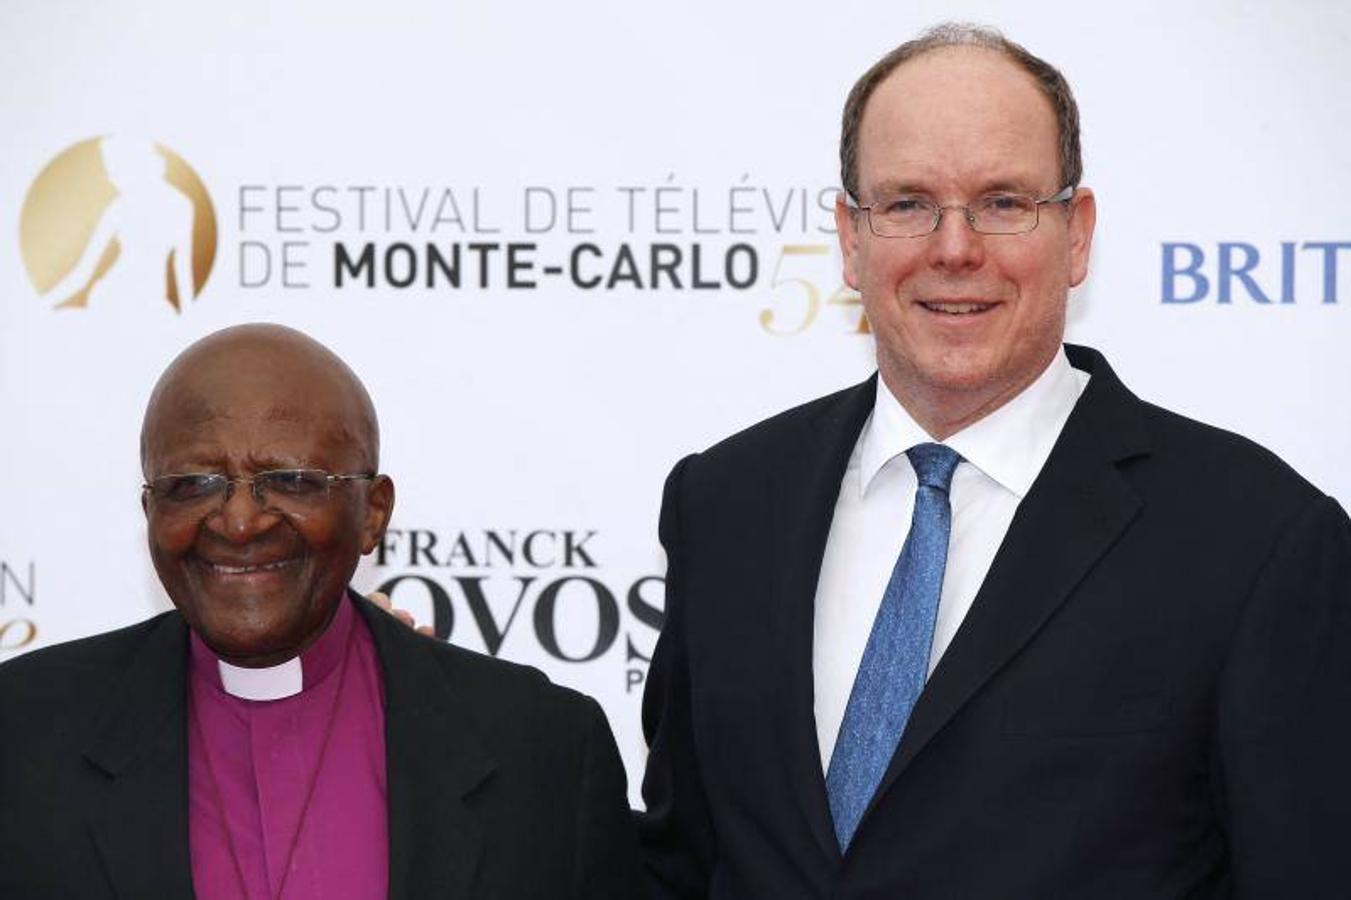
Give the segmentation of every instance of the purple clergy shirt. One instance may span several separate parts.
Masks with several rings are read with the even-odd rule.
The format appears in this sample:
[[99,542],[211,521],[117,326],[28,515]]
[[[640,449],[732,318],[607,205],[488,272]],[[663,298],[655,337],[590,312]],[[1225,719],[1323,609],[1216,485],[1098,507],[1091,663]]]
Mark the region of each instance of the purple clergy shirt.
[[190,849],[194,888],[199,900],[366,900],[388,896],[388,846],[383,685],[373,639],[350,600],[344,597],[324,634],[301,655],[301,692],[280,699],[256,702],[233,696],[224,689],[218,657],[193,633],[191,643],[188,749]]

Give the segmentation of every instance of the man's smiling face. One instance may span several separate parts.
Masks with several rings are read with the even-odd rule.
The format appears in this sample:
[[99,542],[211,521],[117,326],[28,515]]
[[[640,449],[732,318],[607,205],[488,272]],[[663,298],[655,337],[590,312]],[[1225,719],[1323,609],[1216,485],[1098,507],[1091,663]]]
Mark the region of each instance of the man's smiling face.
[[[837,214],[848,284],[859,290],[876,337],[879,367],[888,385],[907,408],[950,408],[956,421],[992,410],[1026,387],[1049,364],[1063,337],[1068,289],[1085,277],[1094,219],[1092,193],[1082,188],[1070,203],[1043,206],[1037,228],[1025,234],[977,234],[964,219],[961,210],[947,210],[936,232],[923,237],[891,238],[872,235],[866,216],[839,204]],[[1031,76],[1003,55],[983,48],[957,47],[930,51],[902,64],[877,87],[862,115],[858,138],[859,202],[865,206],[896,195],[918,197],[938,205],[967,204],[992,193],[1008,192],[1043,198],[1060,191],[1059,136],[1054,110]]]
[[[393,499],[392,484],[383,476],[369,481],[335,482],[322,497],[308,503],[260,503],[244,482],[205,503],[179,504],[147,494],[145,498],[150,552],[161,581],[190,626],[221,656],[239,665],[271,665],[299,654],[323,631],[362,553],[371,551],[387,523]],[[276,469],[320,469],[335,474],[375,472],[378,452],[369,402],[353,376],[330,353],[297,333],[248,325],[204,339],[177,360],[161,380],[148,409],[141,447],[146,483],[169,474],[220,473],[237,479]]]

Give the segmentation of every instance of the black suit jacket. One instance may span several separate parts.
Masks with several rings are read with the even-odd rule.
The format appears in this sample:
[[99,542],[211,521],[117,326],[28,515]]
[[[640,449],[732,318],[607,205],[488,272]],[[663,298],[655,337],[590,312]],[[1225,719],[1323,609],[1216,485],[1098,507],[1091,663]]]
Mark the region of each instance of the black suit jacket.
[[[549,683],[541,674],[423,637],[358,598],[380,658],[385,690],[390,898],[540,898],[626,898],[633,896],[636,868],[622,765],[603,713],[591,699]],[[191,898],[188,832],[185,695],[188,630],[175,611],[126,629],[30,653],[0,667],[0,898]]]
[[1071,362],[1093,374],[1036,482],[1022,502],[969,613],[918,700],[898,749],[846,856],[841,857],[832,829],[813,718],[812,643],[814,592],[842,474],[874,399],[874,380],[780,415],[677,465],[666,485],[660,531],[668,554],[667,619],[649,673],[643,715],[650,747],[640,839],[653,896],[732,898],[978,898],[1351,897],[1351,524],[1340,507],[1259,446],[1141,402],[1126,390],[1098,353],[1070,347]]

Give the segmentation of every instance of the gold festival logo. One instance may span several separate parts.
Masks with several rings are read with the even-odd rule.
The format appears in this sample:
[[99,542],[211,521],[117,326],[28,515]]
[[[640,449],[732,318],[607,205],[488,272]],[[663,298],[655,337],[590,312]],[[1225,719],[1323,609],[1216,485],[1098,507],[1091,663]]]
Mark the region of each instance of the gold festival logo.
[[198,297],[213,268],[217,243],[217,226],[213,206],[203,181],[181,157],[163,145],[115,134],[83,140],[65,149],[40,172],[25,197],[20,220],[20,249],[29,277],[37,291],[57,308],[82,308],[124,296],[135,298],[163,297],[178,312],[186,299]]

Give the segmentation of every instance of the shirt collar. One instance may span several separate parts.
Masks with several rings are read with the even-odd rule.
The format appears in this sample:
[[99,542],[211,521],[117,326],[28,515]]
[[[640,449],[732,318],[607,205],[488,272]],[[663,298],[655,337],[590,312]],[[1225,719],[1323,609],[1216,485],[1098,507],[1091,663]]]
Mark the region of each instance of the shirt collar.
[[275,701],[296,695],[324,680],[338,665],[356,614],[351,603],[345,596],[339,600],[331,620],[319,638],[301,654],[274,666],[259,668],[246,668],[235,666],[219,658],[194,631],[191,635],[190,655],[193,675],[225,693],[240,699],[252,701]]
[[[1021,499],[1031,487],[1089,379],[1089,374],[1072,368],[1062,347],[1035,381],[1007,403],[942,442],[960,454],[962,458]],[[890,461],[913,446],[933,440],[898,401],[879,377],[874,409],[860,437],[860,492],[866,493],[874,478]]]

